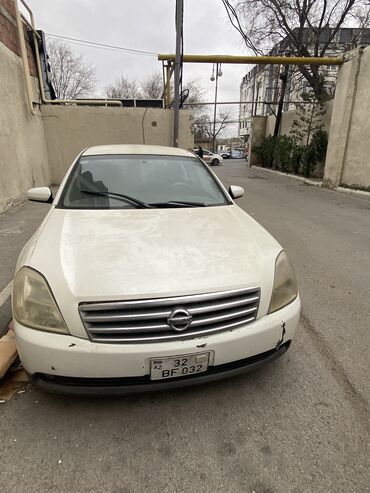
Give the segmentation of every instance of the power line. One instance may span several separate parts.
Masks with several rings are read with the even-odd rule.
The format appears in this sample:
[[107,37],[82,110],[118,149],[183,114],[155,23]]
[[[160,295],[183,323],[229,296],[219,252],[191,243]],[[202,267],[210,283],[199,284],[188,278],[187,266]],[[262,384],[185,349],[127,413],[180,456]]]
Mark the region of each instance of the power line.
[[94,42],[92,41],[75,38],[48,33],[44,33],[48,36],[54,38],[65,40],[86,46],[105,49],[109,49],[113,51],[123,51],[127,53],[132,54],[152,56],[157,56],[157,53],[143,50],[133,49],[115,45],[111,45],[103,43]]

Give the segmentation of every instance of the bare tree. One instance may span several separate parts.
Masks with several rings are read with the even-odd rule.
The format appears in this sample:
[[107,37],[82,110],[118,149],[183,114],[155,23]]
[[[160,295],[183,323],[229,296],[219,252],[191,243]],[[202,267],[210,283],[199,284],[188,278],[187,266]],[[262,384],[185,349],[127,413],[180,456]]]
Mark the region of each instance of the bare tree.
[[51,41],[48,46],[48,50],[51,73],[51,80],[55,93],[57,99],[77,99],[91,95],[96,87],[96,71],[94,66],[88,63],[83,55],[76,55],[65,43],[58,41]]
[[205,89],[197,79],[190,79],[183,83],[183,94],[187,97],[184,101],[183,108],[186,109],[190,109],[193,113],[196,118],[201,115],[204,111],[204,106],[189,105],[189,103],[200,103],[204,101],[205,93]]
[[[162,74],[154,72],[141,83],[137,83],[135,80],[131,81],[127,78],[123,76],[116,79],[114,83],[106,87],[105,89],[107,97],[120,99],[129,98],[138,98],[159,99],[163,97],[163,83]],[[197,79],[191,79],[183,84],[184,108],[186,107],[186,103],[201,102],[204,98],[204,89]],[[201,111],[199,107],[187,107],[190,108],[197,114]],[[173,98],[173,87],[171,87],[171,94]]]
[[[189,79],[183,83],[182,87],[183,107],[187,109],[191,109],[196,112],[198,111],[199,107],[194,106],[188,106],[189,103],[198,103],[204,101],[205,89],[197,79]],[[173,91],[173,84],[171,84],[171,96],[173,100],[174,89]]]
[[356,26],[363,28],[370,28],[370,0],[365,0],[362,2],[358,2],[356,6],[350,11],[350,16],[354,21]]
[[[193,103],[202,102],[204,99],[205,91],[203,87],[197,79],[188,79],[183,85],[182,95],[184,100],[183,107],[186,109],[190,109],[197,115],[202,113],[203,109],[199,106],[189,106],[188,103]],[[158,99],[163,97],[163,89],[164,91],[162,75],[159,73],[154,72],[143,81],[141,87],[142,97],[149,98]],[[171,87],[171,96],[173,100],[173,84]]]
[[203,114],[198,116],[194,124],[195,128],[195,135],[199,138],[205,137],[209,139],[212,145],[213,151],[215,151],[215,146],[217,138],[224,129],[229,122],[230,118],[230,113],[219,113],[216,119],[216,122],[213,122],[208,114]]
[[117,78],[114,83],[106,87],[106,94],[108,98],[119,99],[133,99],[141,97],[141,93],[140,89],[135,81],[131,81],[123,76]]
[[163,92],[163,82],[161,74],[154,72],[144,80],[141,86],[142,90],[142,94],[144,98],[153,99],[161,99]]
[[[236,28],[243,38],[247,47],[256,54],[265,54],[278,44],[281,53],[290,53],[290,55],[324,57],[339,30],[351,16],[357,18],[356,25],[362,28],[368,20],[368,0],[296,0],[292,1],[280,0],[222,0],[231,23]],[[308,66],[304,65],[297,68],[306,80],[318,99],[323,100],[327,98],[324,82],[324,78],[318,66],[312,65]]]
[[[204,88],[199,81],[200,80],[194,79],[190,79],[183,83],[183,90],[185,90],[189,91],[188,97],[187,98],[184,103],[185,108],[187,103],[199,103],[203,101],[204,101],[205,92]],[[195,106],[196,107],[192,107],[193,110],[199,108]]]

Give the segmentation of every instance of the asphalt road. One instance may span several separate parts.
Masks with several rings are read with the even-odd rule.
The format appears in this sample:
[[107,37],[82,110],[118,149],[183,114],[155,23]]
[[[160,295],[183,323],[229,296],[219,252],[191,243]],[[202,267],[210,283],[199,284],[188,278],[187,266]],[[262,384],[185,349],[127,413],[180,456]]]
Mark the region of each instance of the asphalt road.
[[5,333],[12,315],[10,297],[11,287],[10,282],[12,281],[15,267],[18,256],[23,246],[47,213],[50,205],[26,201],[23,201],[4,213],[0,214],[0,337]]
[[49,209],[49,205],[40,203],[32,202],[25,200],[11,209],[0,215],[0,293],[13,277],[16,262],[21,249],[44,217]]
[[265,226],[285,247],[298,273],[303,304],[303,315],[297,336],[286,356],[256,372],[210,385],[160,394],[118,398],[84,398],[53,396],[33,388],[0,406],[0,488],[2,492],[193,492],[253,492],[257,493],[320,492],[370,492],[369,435],[369,365],[370,201],[308,186],[291,178],[276,175],[264,170],[246,168],[244,161],[227,161],[215,171],[226,184],[238,184],[245,187],[246,195],[238,203]]

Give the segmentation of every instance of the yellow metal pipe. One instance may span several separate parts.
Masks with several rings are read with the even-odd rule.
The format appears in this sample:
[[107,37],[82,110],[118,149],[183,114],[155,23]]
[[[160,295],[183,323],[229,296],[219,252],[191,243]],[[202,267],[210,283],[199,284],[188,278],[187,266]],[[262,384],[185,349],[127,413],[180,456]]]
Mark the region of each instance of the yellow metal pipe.
[[[305,57],[283,56],[242,56],[220,55],[184,55],[181,60],[186,63],[208,63],[251,64],[260,64],[299,65],[341,65],[344,60],[340,57]],[[158,60],[163,61],[175,61],[175,54],[158,54]]]
[[170,103],[170,81],[172,74],[170,65],[166,65],[165,68],[166,72],[165,91],[165,108],[169,108],[168,107]]

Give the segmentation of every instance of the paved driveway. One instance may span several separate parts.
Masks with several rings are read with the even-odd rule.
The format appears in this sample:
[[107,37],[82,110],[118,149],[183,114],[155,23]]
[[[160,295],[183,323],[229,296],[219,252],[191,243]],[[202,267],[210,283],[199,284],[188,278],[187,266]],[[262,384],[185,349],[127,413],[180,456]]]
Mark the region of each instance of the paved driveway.
[[299,276],[304,312],[297,337],[285,357],[254,373],[202,387],[159,394],[125,398],[100,399],[52,396],[33,389],[0,406],[0,491],[29,492],[142,492],[283,492],[369,492],[369,388],[368,369],[369,339],[368,334],[370,269],[370,201],[308,186],[291,178],[274,175],[264,170],[246,169],[244,161],[229,161],[215,170],[225,183],[240,184],[246,188],[246,196],[238,203],[272,232],[288,251]]

